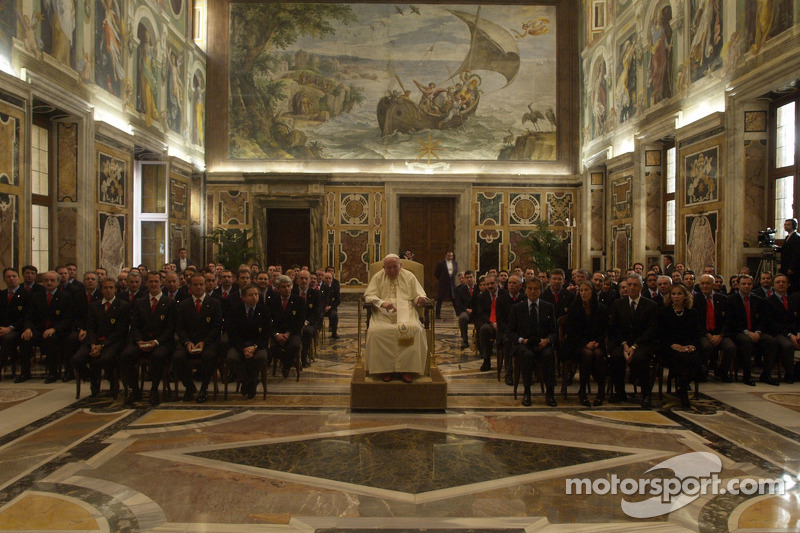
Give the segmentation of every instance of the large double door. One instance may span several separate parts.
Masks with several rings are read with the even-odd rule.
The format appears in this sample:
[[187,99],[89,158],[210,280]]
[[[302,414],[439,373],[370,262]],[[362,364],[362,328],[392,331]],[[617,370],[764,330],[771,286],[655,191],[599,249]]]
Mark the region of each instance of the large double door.
[[429,297],[437,298],[437,281],[434,277],[434,270],[437,263],[445,258],[446,251],[454,251],[455,239],[455,198],[441,197],[401,197],[399,205],[400,213],[400,249],[414,251],[414,260],[424,265],[425,279],[425,290]]

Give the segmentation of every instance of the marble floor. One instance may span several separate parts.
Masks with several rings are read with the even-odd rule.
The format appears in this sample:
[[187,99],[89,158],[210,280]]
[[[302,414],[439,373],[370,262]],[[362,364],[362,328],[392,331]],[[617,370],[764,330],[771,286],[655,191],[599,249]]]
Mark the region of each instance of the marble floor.
[[[74,383],[45,385],[39,378],[16,386],[6,377],[0,384],[0,531],[306,532],[391,530],[444,532],[705,531],[800,531],[800,384],[779,386],[705,383],[691,410],[681,409],[675,397],[666,394],[651,411],[643,411],[634,403],[587,409],[579,405],[574,384],[556,408],[548,408],[537,393],[532,407],[524,408],[494,371],[481,373],[474,349],[460,350],[452,308],[437,325],[439,365],[448,382],[448,410],[428,413],[356,413],[349,410],[349,379],[355,360],[356,330],[355,303],[343,304],[339,341],[328,339],[300,380],[269,377],[267,400],[246,400],[234,393],[202,405],[177,402],[127,409],[106,395],[76,401]],[[704,472],[716,472],[723,483],[781,480],[778,494],[685,493],[668,500],[649,493],[604,493],[613,479],[681,481],[702,477]],[[591,494],[570,489],[570,480],[585,480]]]

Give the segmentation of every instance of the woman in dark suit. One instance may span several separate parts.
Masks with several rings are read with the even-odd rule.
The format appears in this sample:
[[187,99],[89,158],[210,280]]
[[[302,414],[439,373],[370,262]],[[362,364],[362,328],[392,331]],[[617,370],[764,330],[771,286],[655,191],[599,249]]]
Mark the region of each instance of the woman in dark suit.
[[697,349],[699,343],[700,333],[698,313],[693,307],[693,297],[687,288],[681,284],[676,284],[671,287],[669,294],[665,299],[664,306],[660,308],[659,320],[663,363],[676,375],[676,387],[683,408],[690,408],[688,389],[692,377],[696,375],[700,366],[700,355]]
[[598,393],[593,403],[594,407],[602,405],[605,398],[606,358],[606,351],[605,347],[609,315],[607,307],[598,302],[592,283],[587,280],[580,283],[578,289],[579,296],[570,306],[567,312],[565,327],[567,353],[573,358],[579,361],[580,379],[579,399],[581,404],[585,406],[590,406],[586,391],[592,373],[598,385]]

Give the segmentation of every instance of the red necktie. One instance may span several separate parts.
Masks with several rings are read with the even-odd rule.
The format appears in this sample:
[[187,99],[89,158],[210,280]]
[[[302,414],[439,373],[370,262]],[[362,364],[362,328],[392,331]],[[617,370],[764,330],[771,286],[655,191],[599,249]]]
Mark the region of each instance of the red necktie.
[[287,306],[287,299],[282,299],[282,310],[285,311]]
[[714,309],[711,296],[707,298],[706,323],[706,327],[707,331],[711,331],[715,330],[715,318]]
[[786,310],[788,311],[788,302],[786,296],[782,296],[782,302],[785,309]]
[[553,292],[554,300],[554,302],[557,306],[558,302],[558,294],[557,292]]
[[25,290],[29,292],[31,291],[31,287],[26,285],[25,288]]
[[473,287],[471,286],[470,285],[469,290],[470,297],[472,297],[473,293]]
[[155,297],[153,297],[152,300],[151,312],[155,312],[158,303],[158,299]]
[[48,307],[50,306],[52,299],[52,293],[48,293],[47,298],[47,303]]
[[135,293],[131,293],[129,296],[130,302],[132,303],[135,297]]
[[105,305],[105,312],[107,313],[109,311],[111,303],[110,302],[106,302]]
[[305,300],[306,296],[305,297],[305,292],[302,292],[300,296],[301,296],[301,298]]
[[201,310],[202,302],[203,301],[199,298],[198,297],[195,301],[196,312],[199,314]]
[[14,292],[13,292],[9,290],[8,301],[9,305],[10,304],[14,296]]
[[168,296],[170,299],[174,299],[174,293],[170,292],[169,294],[168,292]]
[[749,298],[750,297],[746,296],[744,298],[744,305],[746,314],[747,324],[747,331],[751,330],[752,326],[751,319],[751,314]]
[[227,299],[228,295],[228,292],[227,291],[223,291],[222,296],[223,299]]
[[92,295],[88,293],[87,294],[87,304],[91,304]]
[[497,321],[496,316],[496,294],[492,294],[492,299],[490,315],[490,322],[495,322]]

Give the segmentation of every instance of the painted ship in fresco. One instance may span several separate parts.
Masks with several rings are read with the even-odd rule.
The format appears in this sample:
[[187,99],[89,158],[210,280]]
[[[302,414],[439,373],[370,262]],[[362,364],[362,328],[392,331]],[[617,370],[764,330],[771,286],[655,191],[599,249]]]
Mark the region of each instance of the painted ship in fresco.
[[[504,76],[507,86],[513,82],[520,68],[520,56],[515,38],[508,30],[495,23],[480,17],[480,6],[475,15],[455,10],[447,10],[467,25],[471,34],[470,48],[462,64],[446,81],[452,83],[455,78],[459,81],[449,88],[432,88],[430,96],[423,93],[418,104],[410,99],[410,93],[399,80],[403,92],[394,91],[380,100],[377,109],[377,117],[382,136],[390,135],[395,132],[407,133],[429,129],[452,129],[463,125],[474,115],[480,102],[480,77],[475,71],[492,71]],[[425,88],[415,81],[421,91]]]

